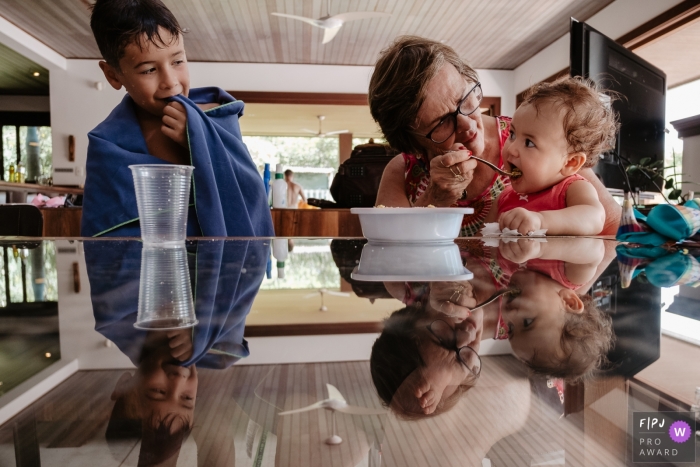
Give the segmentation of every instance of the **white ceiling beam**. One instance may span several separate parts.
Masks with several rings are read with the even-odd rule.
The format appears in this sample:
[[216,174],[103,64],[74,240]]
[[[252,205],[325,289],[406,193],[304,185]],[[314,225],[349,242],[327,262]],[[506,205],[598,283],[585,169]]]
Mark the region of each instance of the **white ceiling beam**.
[[47,69],[61,69],[65,70],[67,67],[67,59],[58,53],[1,16],[0,17],[0,43],[28,58]]

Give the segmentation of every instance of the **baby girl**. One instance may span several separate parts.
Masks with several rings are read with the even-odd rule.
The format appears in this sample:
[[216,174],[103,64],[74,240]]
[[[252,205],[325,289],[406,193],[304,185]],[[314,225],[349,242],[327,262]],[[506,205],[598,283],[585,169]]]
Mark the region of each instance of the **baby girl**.
[[500,229],[510,228],[524,235],[545,228],[548,235],[598,235],[604,227],[605,212],[593,186],[577,173],[581,168],[594,166],[602,153],[614,145],[618,125],[616,117],[610,106],[610,99],[601,95],[592,83],[583,79],[566,77],[553,82],[537,84],[528,90],[523,102],[514,114],[510,129],[510,136],[504,145],[503,154],[506,170],[521,172],[521,176],[511,178],[511,184],[499,195],[497,214],[486,221],[498,221]]

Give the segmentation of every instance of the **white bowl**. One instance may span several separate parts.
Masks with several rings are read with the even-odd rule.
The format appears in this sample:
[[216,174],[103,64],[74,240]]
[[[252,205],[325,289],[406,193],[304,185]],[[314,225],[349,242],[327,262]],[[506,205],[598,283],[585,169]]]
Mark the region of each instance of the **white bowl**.
[[363,246],[359,264],[351,274],[352,279],[363,281],[461,281],[473,279],[473,274],[463,266],[458,246],[454,243],[444,244],[429,243],[425,244],[402,244],[376,243],[369,242]]
[[359,215],[363,235],[369,240],[373,242],[407,243],[450,242],[459,236],[461,226],[464,215],[473,213],[473,208],[352,208],[351,213]]

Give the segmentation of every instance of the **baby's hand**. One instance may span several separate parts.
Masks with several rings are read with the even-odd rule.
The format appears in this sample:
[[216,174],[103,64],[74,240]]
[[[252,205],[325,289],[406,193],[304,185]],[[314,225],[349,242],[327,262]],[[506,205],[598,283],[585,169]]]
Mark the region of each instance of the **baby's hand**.
[[513,230],[517,230],[521,235],[528,235],[529,232],[542,229],[543,218],[539,213],[529,211],[523,208],[516,208],[500,215],[498,220],[500,229],[508,228]]
[[510,241],[506,242],[501,242],[499,245],[499,250],[504,258],[518,264],[524,263],[527,261],[538,257],[540,253],[542,243],[534,239],[526,238],[519,238],[514,242]]
[[187,116],[185,108],[180,102],[170,102],[164,109],[164,114],[162,118],[163,125],[162,125],[161,129],[164,134],[183,147],[188,148],[188,144],[186,130]]
[[166,334],[169,340],[168,344],[170,349],[170,353],[173,358],[181,361],[185,361],[191,358],[193,354],[192,331],[189,327],[188,329],[169,331]]

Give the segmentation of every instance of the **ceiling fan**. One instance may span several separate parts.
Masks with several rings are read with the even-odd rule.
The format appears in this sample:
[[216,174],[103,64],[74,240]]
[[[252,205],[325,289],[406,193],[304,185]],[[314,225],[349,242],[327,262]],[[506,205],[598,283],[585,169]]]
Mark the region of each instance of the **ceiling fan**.
[[346,401],[342,394],[336,387],[330,384],[326,384],[328,392],[328,398],[303,408],[281,412],[278,414],[281,416],[304,412],[319,409],[331,410],[332,422],[332,432],[330,437],[324,441],[330,445],[336,445],[342,443],[342,438],[336,434],[336,428],[335,417],[337,412],[353,415],[382,415],[387,413],[387,409],[378,409],[349,405]]
[[324,30],[323,44],[330,42],[336,35],[345,22],[369,18],[386,17],[392,16],[390,13],[378,12],[348,12],[330,16],[330,0],[328,0],[326,16],[316,19],[276,12],[270,13],[275,16],[284,17],[297,20],[302,21]]
[[325,115],[318,115],[317,117],[319,120],[319,127],[318,131],[311,130],[305,128],[300,130],[318,137],[323,137],[330,136],[338,134],[349,133],[349,130],[341,130],[323,133],[322,128],[322,123],[325,118]]

